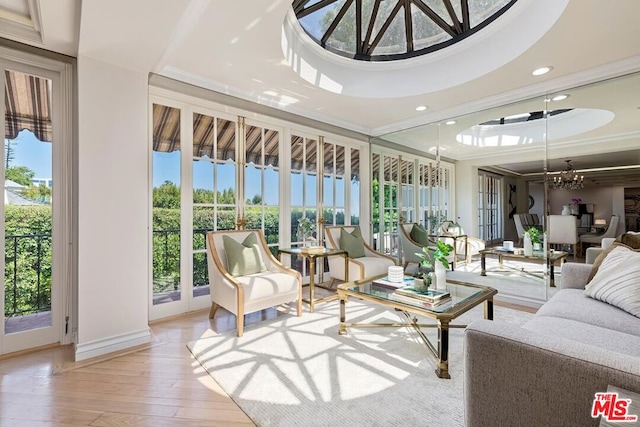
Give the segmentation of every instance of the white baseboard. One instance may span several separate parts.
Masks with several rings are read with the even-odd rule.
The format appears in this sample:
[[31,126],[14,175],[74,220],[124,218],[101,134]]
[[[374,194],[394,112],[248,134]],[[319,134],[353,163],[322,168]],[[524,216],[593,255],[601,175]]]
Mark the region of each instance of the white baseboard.
[[76,344],[75,361],[80,361],[118,351],[151,342],[151,337],[150,330],[147,328],[142,330],[120,335],[85,343]]

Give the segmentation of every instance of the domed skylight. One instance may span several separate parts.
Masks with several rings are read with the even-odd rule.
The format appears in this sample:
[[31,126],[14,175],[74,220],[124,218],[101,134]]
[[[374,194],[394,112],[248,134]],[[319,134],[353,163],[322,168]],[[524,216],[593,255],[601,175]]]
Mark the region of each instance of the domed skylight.
[[366,61],[384,61],[409,58],[437,50],[462,40],[490,23],[513,5],[517,0],[294,0],[292,4],[293,9],[303,29],[314,41],[327,50],[346,57]]

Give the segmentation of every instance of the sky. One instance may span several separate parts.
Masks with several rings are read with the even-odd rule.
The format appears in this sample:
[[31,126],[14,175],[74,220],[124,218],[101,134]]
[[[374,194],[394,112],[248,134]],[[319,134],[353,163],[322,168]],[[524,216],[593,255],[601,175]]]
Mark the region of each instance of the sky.
[[[26,166],[35,173],[34,178],[52,179],[52,144],[48,142],[41,142],[30,131],[24,130],[19,133],[17,138],[10,141],[14,157],[10,166]],[[167,180],[179,185],[180,180],[180,151],[176,151],[169,153],[153,152],[153,186],[158,187]],[[264,174],[264,200],[267,205],[280,205],[279,182],[279,171],[267,167]],[[213,164],[205,161],[194,162],[193,171],[194,188],[214,190],[213,169]],[[218,180],[217,190],[222,191],[229,188],[235,189],[235,165],[224,165],[218,165],[217,181]],[[260,194],[261,176],[259,169],[249,168],[246,177],[246,197],[250,199],[255,195]],[[292,192],[290,201],[295,206],[301,206],[303,201],[303,183],[300,175],[293,175],[291,182]],[[310,190],[306,192],[304,199],[307,206],[315,206],[315,193],[316,177],[307,175],[307,186]],[[334,201],[333,188],[329,185],[329,180],[325,180],[324,200],[330,205]],[[335,197],[338,205],[344,206],[344,185],[337,185]],[[357,199],[357,195],[353,194],[354,203]],[[352,183],[352,194],[355,188]],[[358,202],[351,205],[358,206]],[[5,147],[8,140],[5,138]]]
[[[40,142],[30,131],[24,130],[18,134],[17,138],[11,141],[11,147],[13,150],[13,159],[10,166],[26,166],[35,173],[34,178],[39,178],[52,179],[52,144],[49,142]],[[5,148],[8,140],[5,138]]]

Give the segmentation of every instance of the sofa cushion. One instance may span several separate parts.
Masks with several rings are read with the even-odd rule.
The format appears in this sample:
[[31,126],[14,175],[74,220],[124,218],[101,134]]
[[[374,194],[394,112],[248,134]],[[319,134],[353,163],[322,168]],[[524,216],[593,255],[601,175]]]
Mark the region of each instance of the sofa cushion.
[[615,247],[603,261],[597,273],[585,288],[585,295],[618,307],[640,318],[640,253],[635,252],[625,247]]
[[627,232],[617,237],[613,243],[602,251],[596,258],[594,262],[593,261],[593,266],[590,274],[588,280],[589,283],[596,274],[599,268],[603,261],[613,249],[617,246],[621,246],[629,248],[640,252],[640,233],[631,232]]
[[347,232],[344,228],[340,230],[339,244],[341,249],[346,250],[350,258],[359,258],[365,256],[364,242],[362,238],[361,233],[359,228],[355,228],[352,233]]
[[640,249],[640,232],[626,232],[616,238],[616,241],[635,249]]
[[606,350],[633,356],[640,354],[640,337],[615,330],[581,322],[574,320],[549,316],[544,316],[536,315],[533,319],[524,324],[523,328],[546,335],[572,340]]
[[267,270],[261,257],[257,234],[252,232],[246,237],[242,243],[238,242],[229,236],[223,236],[223,244],[227,259],[227,269],[232,276],[242,276],[256,273]]
[[616,307],[585,296],[583,289],[563,289],[558,292],[538,310],[537,315],[554,317],[578,321],[608,329],[615,330],[640,337],[640,320],[636,317]]
[[427,230],[423,226],[419,224],[414,224],[410,232],[410,236],[413,241],[423,246],[428,246],[430,242],[429,243],[429,238]]

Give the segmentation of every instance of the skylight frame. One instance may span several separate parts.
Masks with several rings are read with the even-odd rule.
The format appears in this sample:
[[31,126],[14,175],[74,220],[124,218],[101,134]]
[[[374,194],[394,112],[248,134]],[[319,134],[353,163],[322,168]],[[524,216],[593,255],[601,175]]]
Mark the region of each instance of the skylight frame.
[[[474,34],[494,21],[518,1],[510,0],[494,13],[472,28],[470,15],[469,0],[440,0],[448,14],[447,19],[451,19],[451,25],[422,0],[373,0],[373,9],[365,32],[362,27],[363,13],[363,0],[345,0],[334,18],[319,38],[315,36],[301,23],[302,19],[330,5],[342,2],[342,0],[293,0],[292,8],[304,32],[316,43],[329,52],[348,58],[363,61],[381,62],[406,59],[415,57],[439,50],[452,45]],[[412,5],[419,9],[432,23],[452,37],[444,41],[414,50],[413,19],[411,9]],[[355,28],[356,46],[355,53],[348,52],[331,46],[327,42],[352,6],[355,6]],[[406,51],[401,53],[385,54],[372,54],[380,44],[398,14],[404,15],[403,19],[405,36]],[[380,8],[381,2],[393,2],[393,9],[380,28],[376,35],[373,31]],[[453,3],[458,1],[462,17],[458,18]]]

